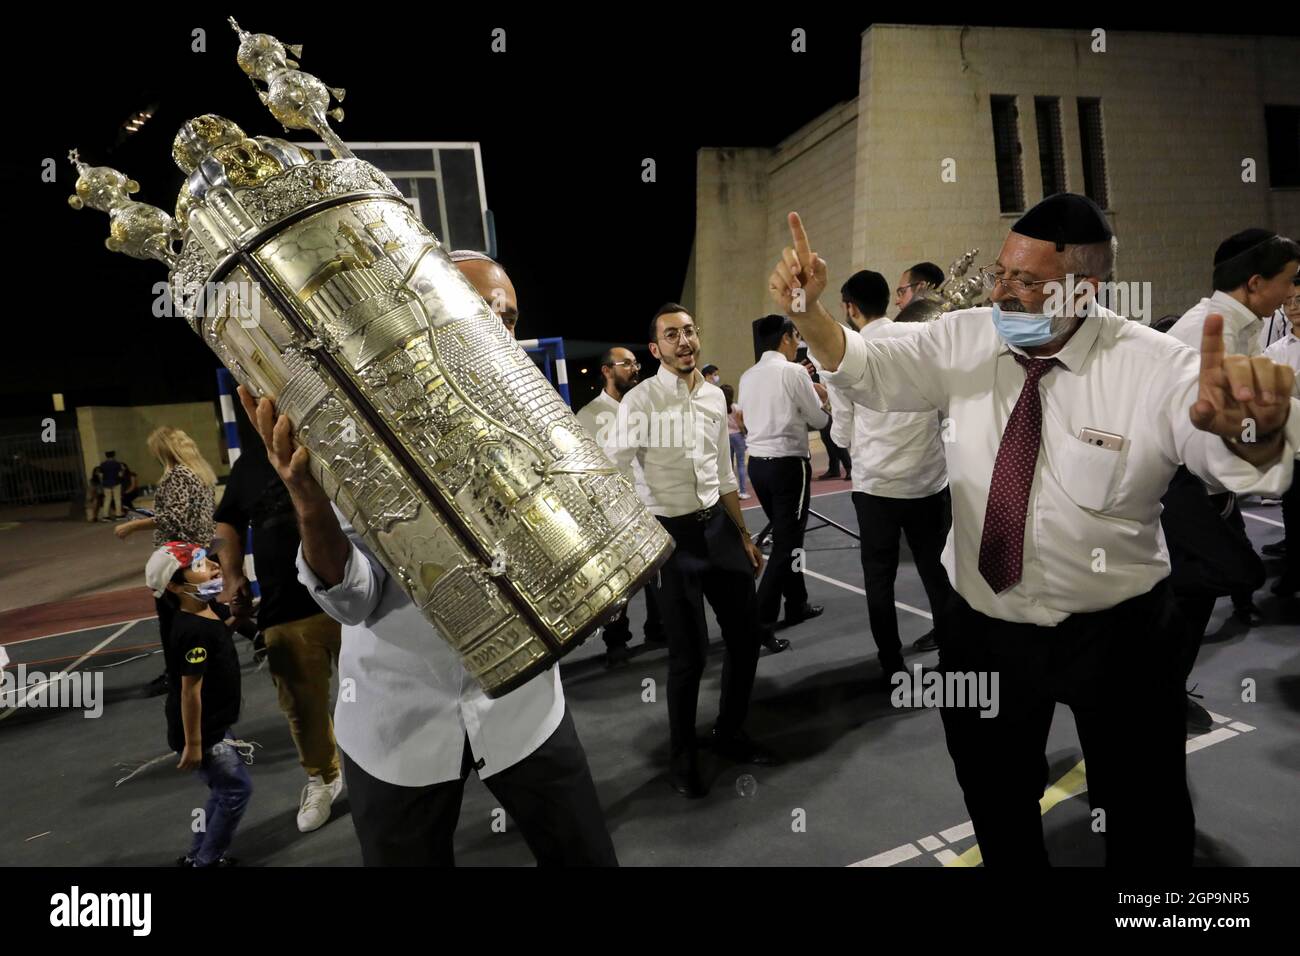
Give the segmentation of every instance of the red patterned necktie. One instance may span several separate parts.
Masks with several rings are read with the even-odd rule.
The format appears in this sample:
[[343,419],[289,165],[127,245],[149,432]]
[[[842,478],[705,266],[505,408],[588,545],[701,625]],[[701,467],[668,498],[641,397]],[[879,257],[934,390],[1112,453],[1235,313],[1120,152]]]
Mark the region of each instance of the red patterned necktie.
[[1001,593],[1021,580],[1023,569],[1023,547],[1027,508],[1040,446],[1042,411],[1039,382],[1044,374],[1059,363],[1054,359],[1030,359],[1015,353],[1014,358],[1025,370],[1025,383],[1005,427],[992,475],[979,553],[979,570],[994,593]]

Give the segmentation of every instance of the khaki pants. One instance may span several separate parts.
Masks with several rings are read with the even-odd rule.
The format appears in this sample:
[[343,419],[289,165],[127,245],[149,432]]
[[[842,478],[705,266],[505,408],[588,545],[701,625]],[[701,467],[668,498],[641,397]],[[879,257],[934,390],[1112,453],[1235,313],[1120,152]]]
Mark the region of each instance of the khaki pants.
[[122,488],[121,484],[103,488],[104,496],[104,511],[106,516],[121,517],[122,513],[121,494]]
[[333,731],[330,701],[331,666],[337,667],[341,638],[341,626],[322,612],[310,617],[274,626],[264,631],[269,669],[278,693],[279,705],[287,720],[304,769],[311,776],[321,776],[326,783],[331,782],[339,775],[339,759]]

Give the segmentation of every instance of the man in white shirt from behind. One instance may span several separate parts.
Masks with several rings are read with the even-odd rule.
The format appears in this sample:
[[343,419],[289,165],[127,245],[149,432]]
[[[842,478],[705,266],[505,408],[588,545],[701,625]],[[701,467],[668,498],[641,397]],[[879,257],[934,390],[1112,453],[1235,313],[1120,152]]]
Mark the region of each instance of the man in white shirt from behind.
[[[842,390],[830,387],[835,442],[850,447],[855,465],[852,496],[860,531],[860,551],[871,631],[881,664],[883,688],[889,689],[894,674],[904,670],[894,588],[900,554],[900,539],[904,534],[931,607],[937,639],[945,634],[952,590],[940,559],[952,520],[939,411],[883,412],[852,402]],[[864,269],[850,277],[840,289],[847,322],[864,340],[920,333],[923,323],[895,322],[884,316],[889,302],[889,285],[881,274]]]
[[[1191,865],[1195,827],[1186,774],[1184,685],[1179,653],[1181,635],[1167,583],[1169,564],[1159,522],[1160,502],[1179,463],[1226,490],[1276,493],[1289,484],[1300,431],[1292,370],[1262,358],[1225,354],[1222,316],[1206,319],[1201,353],[1086,301],[1113,272],[1115,242],[1104,213],[1087,197],[1060,193],[1041,202],[1013,225],[996,261],[981,270],[995,306],[950,313],[910,336],[866,341],[845,331],[817,300],[827,285],[826,264],[813,250],[797,214],[790,214],[792,239],[768,282],[774,299],[798,324],[811,349],[856,402],[884,411],[948,411],[955,439],[944,444],[953,499],[953,525],[943,559],[955,589],[953,639],[941,648],[941,668],[949,678],[1000,675],[997,714],[950,697],[941,711],[947,742],[986,865],[1039,867],[1047,863],[1039,803],[1049,777],[1045,746],[1057,702],[1071,706],[1087,763],[1090,804],[1104,813],[1107,863]],[[1072,276],[1078,299],[1062,300]]]
[[758,590],[758,615],[765,629],[765,644],[773,653],[787,649],[789,642],[773,636],[784,597],[785,626],[793,626],[822,614],[823,606],[810,604],[802,570],[802,556],[812,479],[808,431],[828,425],[826,386],[813,383],[805,366],[795,361],[800,345],[793,322],[782,315],[769,315],[754,322],[755,338],[762,352],[757,363],[740,376],[738,403],[745,423],[749,477],[772,530],[772,550]]

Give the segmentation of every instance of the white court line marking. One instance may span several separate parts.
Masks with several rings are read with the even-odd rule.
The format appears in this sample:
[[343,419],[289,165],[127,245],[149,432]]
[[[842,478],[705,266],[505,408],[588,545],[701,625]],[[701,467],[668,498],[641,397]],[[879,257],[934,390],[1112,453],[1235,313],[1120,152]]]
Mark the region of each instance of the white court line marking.
[[921,855],[921,851],[911,844],[910,843],[849,865],[853,867],[889,867]]
[[969,821],[940,832],[940,836],[949,843],[954,843],[970,837],[974,835],[973,822]]
[[943,849],[935,854],[935,859],[942,865],[946,867],[958,860],[958,855],[950,849]]
[[1268,518],[1245,511],[1243,511],[1242,516],[1278,527],[1285,527],[1283,522]]
[[26,839],[25,842],[30,842],[50,834],[53,831],[45,831],[45,832],[35,835]]
[[34,641],[64,636],[124,624],[134,624],[146,620],[153,620],[155,616],[136,619],[125,621],[108,622],[68,631],[22,639],[14,641],[3,642],[3,646],[10,647]]
[[[65,669],[51,676],[45,683],[51,684],[68,676],[70,672],[91,656],[105,647],[131,628],[137,621],[132,621],[125,624],[112,634],[79,658]],[[42,684],[38,684],[29,688],[26,694],[17,706],[0,714],[0,720],[7,718],[20,709],[41,689]]]
[[1210,732],[1188,740],[1186,751],[1189,754],[1222,741],[1238,736],[1237,732],[1225,727],[1221,727]]
[[1242,733],[1254,731],[1256,727],[1238,721],[1234,721],[1227,726]]
[[1207,710],[1213,722],[1217,724],[1227,724],[1232,718],[1212,712]]
[[[888,867],[921,855],[913,844],[906,844],[847,865],[851,867],[865,866]],[[1206,747],[1240,735],[1235,731],[1222,727],[1208,733],[1189,739],[1186,744],[1186,753],[1190,754]],[[974,835],[973,822],[969,821],[940,832],[940,836],[952,843]],[[950,861],[944,855],[952,852],[945,849],[933,855],[946,867]],[[1086,786],[1074,793],[1068,795],[1063,799],[1070,799],[1081,795],[1088,790]],[[1221,723],[1232,719],[1211,713],[1212,718]],[[929,849],[925,842],[934,838],[928,836],[917,842]],[[959,858],[953,853],[952,859]]]
[[[856,593],[865,596],[865,590],[822,574],[812,571],[805,567],[802,573],[822,581]],[[898,608],[929,620],[933,620],[932,614],[898,601],[894,604]]]
[[926,836],[917,841],[922,848],[929,852],[935,852],[944,848],[944,841],[934,836]]

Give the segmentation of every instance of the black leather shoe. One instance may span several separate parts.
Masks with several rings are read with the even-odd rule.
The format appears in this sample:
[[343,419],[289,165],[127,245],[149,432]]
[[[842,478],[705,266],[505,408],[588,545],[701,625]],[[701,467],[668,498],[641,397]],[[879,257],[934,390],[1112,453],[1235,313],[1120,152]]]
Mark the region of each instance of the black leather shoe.
[[1262,622],[1263,616],[1259,608],[1253,602],[1234,605],[1233,615],[1234,619],[1249,627]]
[[608,647],[605,654],[605,664],[606,668],[613,668],[625,666],[630,662],[632,655],[630,650],[626,644],[613,644]]
[[1187,711],[1186,720],[1188,733],[1197,735],[1208,733],[1213,729],[1213,719],[1205,708],[1193,699],[1195,695],[1190,692],[1187,701]]
[[937,637],[933,628],[930,631],[914,642],[912,646],[914,650],[923,652],[932,651],[938,649]]
[[1264,555],[1270,557],[1282,557],[1286,555],[1287,551],[1287,543],[1284,538],[1283,540],[1263,546],[1261,550]]
[[841,475],[838,469],[834,471],[828,471],[817,477],[817,480],[826,480],[839,479]]
[[720,737],[715,729],[707,745],[713,752],[737,763],[770,766],[780,764],[779,758],[769,750],[751,739],[748,735],[741,731],[727,737]]
[[824,606],[805,603],[802,607],[795,609],[793,613],[788,608],[783,622],[785,627],[789,627],[797,625],[805,621],[821,615],[824,611]]
[[646,631],[644,638],[644,643],[648,645],[665,646],[667,642],[665,636],[660,632],[656,632]]
[[1300,589],[1300,575],[1293,574],[1284,572],[1270,588],[1271,592],[1276,595],[1286,597],[1294,596]]
[[702,798],[707,795],[707,788],[700,773],[697,754],[690,752],[673,757],[670,770],[670,783],[679,794],[692,799]]
[[767,636],[761,642],[763,647],[773,654],[778,654],[790,648],[790,642],[786,639],[777,637],[769,632]]

